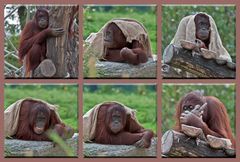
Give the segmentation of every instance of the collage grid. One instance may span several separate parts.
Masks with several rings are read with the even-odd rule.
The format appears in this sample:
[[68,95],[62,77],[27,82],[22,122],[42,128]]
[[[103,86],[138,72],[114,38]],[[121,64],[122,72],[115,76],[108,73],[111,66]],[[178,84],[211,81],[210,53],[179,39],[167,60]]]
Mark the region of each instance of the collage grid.
[[[222,162],[230,160],[228,159],[220,158],[212,158],[202,159],[198,158],[194,159],[190,159],[182,158],[178,159],[164,158],[161,157],[161,143],[160,143],[162,135],[161,128],[161,122],[163,120],[161,109],[162,99],[162,85],[166,83],[177,84],[175,83],[186,84],[195,84],[199,83],[208,84],[223,84],[227,83],[236,85],[236,104],[235,108],[236,118],[236,136],[235,134],[236,142],[236,158],[230,159],[232,162],[237,162],[240,158],[238,149],[240,149],[238,136],[240,131],[238,127],[240,111],[238,108],[240,104],[240,97],[238,94],[240,93],[239,84],[240,80],[239,71],[239,65],[240,61],[238,55],[236,55],[236,65],[237,63],[236,74],[237,74],[235,79],[162,79],[161,70],[161,46],[162,35],[161,24],[162,16],[161,18],[162,6],[164,4],[210,4],[231,4],[236,5],[236,53],[240,53],[240,48],[238,45],[240,42],[240,33],[239,29],[240,23],[240,13],[239,11],[240,3],[234,0],[225,1],[223,0],[216,1],[212,0],[206,0],[199,2],[187,0],[179,1],[169,1],[165,0],[161,1],[156,0],[146,0],[136,1],[126,0],[120,2],[116,0],[105,0],[101,1],[89,0],[84,0],[80,1],[74,0],[70,2],[70,3],[82,6],[86,4],[118,4],[122,5],[135,4],[157,4],[157,52],[158,56],[157,65],[157,75],[156,79],[83,79],[83,57],[81,57],[83,52],[83,46],[82,48],[83,40],[79,39],[79,51],[80,55],[79,60],[79,79],[5,79],[0,76],[0,105],[5,105],[4,104],[4,84],[31,84],[35,83],[44,84],[55,84],[59,83],[72,84],[78,84],[78,102],[79,108],[78,114],[79,118],[78,122],[79,126],[79,154],[78,158],[45,158],[47,159],[39,158],[31,159],[33,158],[4,158],[4,134],[0,133],[0,139],[2,139],[0,143],[0,153],[1,151],[0,161],[43,161],[77,161],[110,161],[130,161],[134,162],[136,161],[140,162],[149,161],[170,161],[168,162],[177,161],[189,161],[196,160],[196,162],[206,160],[216,162],[214,161]],[[83,88],[84,84],[139,84],[157,84],[157,133],[158,137],[157,152],[157,158],[97,158],[84,158],[82,148],[83,148],[82,137],[82,122],[83,110],[82,112],[83,104]],[[83,8],[79,7],[79,21],[81,25],[79,27],[79,38],[83,38]],[[1,15],[0,21],[4,21],[4,4],[19,3],[18,1],[6,1],[1,3],[0,15]],[[54,1],[43,1],[40,3],[59,4],[69,4],[69,2],[61,0],[56,0]],[[3,76],[4,72],[4,57],[3,53],[0,57],[2,68],[0,68],[0,74]],[[4,110],[2,106],[0,118],[1,124],[0,128],[3,130],[3,118]],[[2,24],[0,31],[1,38],[4,36],[4,28]],[[4,50],[4,40],[2,38],[0,44],[0,48]],[[26,0],[20,2],[31,4],[33,3]]]

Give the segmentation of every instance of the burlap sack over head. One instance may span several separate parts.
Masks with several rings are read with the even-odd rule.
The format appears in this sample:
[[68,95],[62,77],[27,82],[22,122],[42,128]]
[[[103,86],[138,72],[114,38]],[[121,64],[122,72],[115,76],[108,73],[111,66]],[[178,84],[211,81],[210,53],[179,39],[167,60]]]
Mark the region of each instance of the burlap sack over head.
[[89,37],[84,41],[89,44],[88,48],[84,51],[84,54],[89,54],[99,59],[104,60],[104,58],[106,54],[106,50],[104,46],[103,37],[103,35],[107,27],[110,23],[113,23],[117,25],[122,32],[126,38],[126,41],[130,43],[132,43],[133,39],[134,40],[140,41],[138,42],[143,45],[144,50],[147,51],[147,55],[150,56],[152,55],[151,47],[150,42],[147,31],[143,25],[139,22],[135,20],[131,19],[113,19],[108,22],[96,33],[91,33]]
[[[180,22],[176,33],[171,43],[177,46],[181,46],[180,41],[181,40],[185,40],[193,42],[195,42],[196,38],[196,28],[195,24],[194,19],[197,14],[193,15],[192,15],[184,17]],[[209,17],[210,25],[210,39],[209,50],[216,52],[219,57],[217,59],[223,60],[227,60],[228,62],[232,62],[232,60],[229,54],[223,45],[214,20],[211,16],[205,13],[200,13],[206,15]]]
[[52,111],[53,109],[56,114],[56,115],[60,121],[61,121],[60,117],[57,111],[58,106],[50,104],[44,101],[39,99],[29,98],[24,98],[26,99],[21,99],[15,102],[8,107],[4,112],[4,133],[5,137],[10,136],[11,136],[15,135],[18,128],[18,124],[20,111],[23,102],[28,100],[37,101],[46,104]]
[[97,120],[99,109],[103,104],[112,103],[116,103],[124,107],[126,111],[127,115],[131,115],[131,118],[137,122],[138,123],[139,123],[136,117],[136,110],[130,108],[118,102],[114,101],[109,101],[111,102],[104,102],[96,105],[87,112],[83,117],[83,128],[84,142],[92,141],[95,137],[96,126],[97,124]]

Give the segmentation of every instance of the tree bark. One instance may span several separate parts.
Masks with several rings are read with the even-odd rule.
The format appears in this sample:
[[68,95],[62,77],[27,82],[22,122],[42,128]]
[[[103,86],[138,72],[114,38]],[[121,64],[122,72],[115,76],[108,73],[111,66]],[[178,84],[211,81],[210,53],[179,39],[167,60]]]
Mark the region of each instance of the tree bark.
[[56,72],[56,70],[55,66],[52,61],[53,60],[48,59],[44,59],[46,60],[43,60],[40,64],[34,71],[34,75],[33,77],[35,78],[39,78],[48,77],[48,78],[53,77]]
[[46,141],[30,141],[14,139],[5,139],[4,142],[4,156],[8,158],[25,157],[77,157],[79,153],[78,146],[79,133],[75,133],[72,138],[66,139],[65,144],[70,148],[71,148],[73,154],[71,155],[67,155],[65,150],[54,142]]
[[96,64],[97,77],[100,78],[156,78],[156,73],[157,69],[156,68],[157,60],[149,59],[149,61],[145,63],[137,65],[131,65],[127,63],[123,63],[104,61],[97,61]]
[[157,137],[154,137],[151,141],[151,146],[148,148],[138,148],[132,145],[108,145],[93,143],[83,143],[83,156],[87,158],[102,157],[140,157],[142,158],[146,157],[150,158],[152,157],[156,157],[157,153]]
[[[174,47],[174,51],[169,51],[165,49],[164,55],[163,58],[163,62],[175,68],[177,68],[190,73],[199,78],[235,78],[236,74],[236,71],[226,66],[228,65],[218,65],[214,59],[206,59],[199,55],[192,55],[192,51],[187,50],[180,47]],[[171,75],[167,77],[167,74],[165,74],[166,78],[171,78]]]
[[209,146],[207,142],[197,139],[191,138],[187,136],[184,134],[177,132],[173,130],[169,130],[163,135],[162,140],[162,148],[161,146],[162,151],[162,155],[165,157],[233,157],[237,156],[235,150],[229,149],[224,150],[222,149],[214,149],[210,147]]
[[63,28],[65,32],[62,36],[58,37],[52,37],[48,39],[47,40],[47,54],[46,54],[48,59],[51,59],[56,68],[56,72],[54,76],[52,77],[57,78],[77,78],[78,76],[78,60],[79,56],[78,51],[78,42],[77,44],[78,38],[73,34],[72,36],[70,33],[71,29],[70,21],[74,19],[75,14],[73,12],[77,11],[76,10],[76,6],[52,6],[50,11],[49,14],[49,27],[52,28]]

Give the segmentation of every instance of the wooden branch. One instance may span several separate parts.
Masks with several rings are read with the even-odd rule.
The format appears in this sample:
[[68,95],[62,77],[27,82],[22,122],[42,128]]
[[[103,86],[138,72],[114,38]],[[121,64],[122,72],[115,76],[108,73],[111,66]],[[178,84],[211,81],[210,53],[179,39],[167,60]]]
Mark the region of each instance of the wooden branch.
[[220,65],[216,63],[216,60],[212,59],[206,59],[199,55],[192,55],[192,51],[187,50],[180,47],[173,46],[169,48],[169,46],[164,50],[163,62],[175,68],[182,69],[182,70],[190,73],[197,76],[199,78],[235,78],[236,74],[236,73],[235,69],[230,69],[226,64],[224,65]]
[[34,71],[34,76],[32,77],[37,78],[52,77],[54,76],[56,72],[56,68],[53,62],[51,61],[53,60],[47,59],[46,59],[42,61],[39,65]]
[[163,135],[162,140],[162,153],[164,157],[233,157],[237,156],[235,150],[229,149],[224,149],[226,150],[220,149],[215,149],[211,148],[207,142],[197,139],[191,138],[187,136],[184,134],[177,132],[173,130],[169,130]]

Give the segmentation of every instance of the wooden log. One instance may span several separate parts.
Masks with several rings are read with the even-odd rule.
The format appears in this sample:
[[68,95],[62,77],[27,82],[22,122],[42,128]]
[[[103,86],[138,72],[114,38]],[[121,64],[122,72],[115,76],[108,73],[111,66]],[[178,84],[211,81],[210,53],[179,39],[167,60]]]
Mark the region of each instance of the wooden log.
[[51,61],[53,60],[47,59],[46,59],[42,61],[39,65],[34,71],[33,77],[35,78],[39,78],[52,77],[54,76],[56,72],[56,68],[53,62]]
[[156,74],[157,68],[156,70],[157,64],[157,60],[149,59],[148,62],[137,65],[132,65],[127,63],[123,63],[104,61],[97,61],[96,63],[96,67],[97,77],[100,78],[156,78]]
[[177,132],[173,130],[169,130],[163,135],[162,140],[162,153],[163,157],[233,157],[237,156],[235,150],[229,149],[215,149],[211,148],[207,142],[198,139],[192,138],[189,137],[184,134]]
[[77,157],[79,153],[78,146],[78,141],[79,135],[80,134],[76,133],[72,136],[73,137],[66,140],[65,143],[67,146],[69,150],[67,151],[71,150],[71,155],[66,154],[66,149],[63,148],[59,145],[53,142],[47,141],[30,141],[15,139],[5,139],[4,142],[4,156],[9,158],[16,157]]
[[151,146],[148,148],[138,148],[132,145],[108,145],[93,143],[83,143],[83,153],[84,157],[88,158],[97,157],[142,157],[140,158],[146,157],[150,158],[152,157],[156,157],[157,153],[157,137],[154,137],[151,142]]
[[161,68],[162,76],[165,78],[183,78],[185,75],[181,72],[183,71],[176,71],[178,70],[172,67],[167,64],[163,64],[163,62]]
[[216,60],[212,59],[206,59],[200,55],[192,55],[192,51],[184,49],[180,47],[172,46],[174,45],[170,45],[165,49],[163,57],[163,62],[175,68],[177,68],[190,73],[198,77],[199,78],[235,78],[236,74],[236,73],[235,69],[233,69],[229,68],[227,64],[222,65],[218,64],[217,64]]

